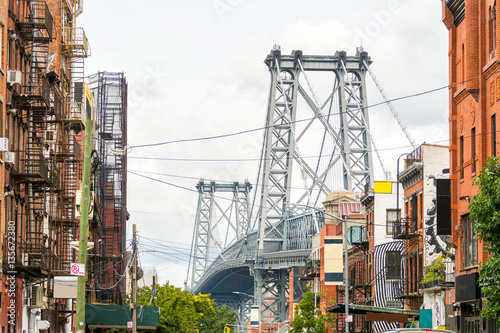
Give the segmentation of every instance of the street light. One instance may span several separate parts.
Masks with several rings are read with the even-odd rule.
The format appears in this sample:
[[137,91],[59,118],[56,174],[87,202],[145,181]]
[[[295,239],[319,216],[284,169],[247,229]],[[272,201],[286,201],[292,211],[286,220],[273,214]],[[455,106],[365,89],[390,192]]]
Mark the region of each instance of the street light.
[[[344,267],[345,289],[345,333],[349,333],[349,326],[347,320],[349,313],[349,308],[348,306],[349,302],[348,291],[349,287],[348,280],[348,256],[347,225],[347,215],[345,215],[341,218],[332,214],[325,212],[327,211],[322,211],[326,215],[334,219],[343,223],[344,225],[343,237],[344,249]],[[302,204],[290,203],[290,205],[298,207],[303,207],[308,208],[312,210],[320,211],[318,208]]]

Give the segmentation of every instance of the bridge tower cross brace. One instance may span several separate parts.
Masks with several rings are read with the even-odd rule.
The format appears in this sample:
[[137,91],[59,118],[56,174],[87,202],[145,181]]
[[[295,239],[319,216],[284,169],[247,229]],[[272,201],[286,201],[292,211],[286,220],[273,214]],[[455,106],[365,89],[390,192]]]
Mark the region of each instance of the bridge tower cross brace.
[[[244,237],[248,231],[250,207],[249,204],[249,194],[253,186],[247,180],[243,183],[236,182],[230,183],[205,182],[204,180],[200,180],[196,187],[199,193],[193,250],[194,259],[191,274],[191,282],[194,287],[200,280],[214,256],[213,251],[218,251],[219,254],[234,240]],[[217,227],[224,228],[224,245],[216,237],[214,232]],[[232,198],[227,198],[227,193],[232,193]],[[217,191],[220,195],[216,196]],[[222,195],[226,192],[226,196]]]
[[[271,87],[266,122],[262,160],[262,187],[258,219],[258,235],[254,267],[254,294],[261,310],[261,320],[269,320],[284,321],[288,312],[286,298],[270,293],[279,286],[283,286],[282,291],[288,291],[288,277],[279,267],[266,267],[264,256],[267,243],[274,249],[277,242],[282,249],[286,238],[279,222],[285,218],[286,205],[291,202],[292,172],[293,160],[299,163],[302,172],[309,177],[313,184],[308,192],[315,186],[322,194],[328,194],[329,190],[324,181],[328,173],[341,172],[342,183],[337,186],[355,192],[363,192],[366,184],[373,185],[373,170],[371,141],[367,108],[367,98],[365,80],[366,66],[371,63],[367,53],[360,47],[355,56],[347,56],[345,52],[338,52],[333,56],[304,56],[300,50],[293,51],[291,55],[282,55],[280,47],[275,45],[265,61],[271,74]],[[304,132],[295,134],[297,101],[300,95],[312,111],[312,116],[322,124],[335,146],[330,159],[331,164],[323,174],[315,174],[316,167],[311,167],[302,159],[295,145]],[[300,84],[298,75],[306,76],[308,71],[326,71],[333,72],[335,77],[334,89],[330,97],[336,95],[338,99],[338,118],[339,128],[335,128],[322,113],[322,107],[316,99],[311,88],[312,98]],[[281,279],[269,278],[269,272]],[[338,154],[342,158],[334,158]],[[304,194],[301,199],[308,197]]]

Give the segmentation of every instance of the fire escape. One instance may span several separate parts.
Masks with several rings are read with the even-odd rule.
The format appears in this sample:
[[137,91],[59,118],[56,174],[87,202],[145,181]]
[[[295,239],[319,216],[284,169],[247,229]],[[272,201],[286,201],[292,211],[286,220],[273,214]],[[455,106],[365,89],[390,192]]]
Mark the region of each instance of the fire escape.
[[[347,230],[347,240],[351,247],[349,250],[349,264],[347,270],[349,273],[349,303],[356,305],[371,305],[372,295],[372,287],[373,281],[369,280],[367,272],[368,268],[367,263],[366,251],[368,250],[368,242],[366,236],[366,230],[365,226],[356,225],[358,226],[350,226]],[[353,320],[350,326],[351,332],[359,332],[366,333],[371,332],[370,322],[366,321],[366,315],[351,313]],[[336,287],[336,304],[345,304],[345,286],[341,285]],[[336,332],[345,332],[345,315],[339,314],[336,321]]]
[[63,76],[63,84],[65,91],[69,91],[69,95],[64,103],[65,109],[63,120],[63,130],[64,138],[62,146],[58,153],[58,159],[62,163],[63,187],[61,202],[62,213],[61,234],[61,250],[63,269],[68,270],[71,262],[76,260],[76,254],[70,245],[72,240],[76,240],[79,222],[79,216],[76,208],[79,204],[77,197],[82,177],[83,123],[87,114],[85,99],[84,68],[84,59],[90,55],[90,48],[83,28],[64,25],[61,29],[61,53],[69,63]]
[[19,265],[29,275],[39,276],[59,268],[59,259],[57,255],[55,222],[60,216],[57,197],[61,189],[61,173],[55,158],[55,153],[58,149],[57,132],[61,118],[62,109],[52,90],[54,82],[47,73],[49,44],[53,33],[53,19],[45,1],[28,1],[22,3],[16,22],[16,26],[24,52],[32,60],[23,71],[9,71],[9,82],[14,88],[11,103],[7,105],[9,114],[21,118],[22,126],[27,129],[25,145],[21,146],[10,166],[11,184],[24,191],[27,207],[19,235]]
[[122,276],[125,272],[126,262],[125,258],[126,246],[126,222],[127,218],[126,199],[126,170],[127,124],[127,83],[123,73],[101,72],[90,77],[89,84],[96,98],[97,112],[96,124],[98,129],[97,142],[97,154],[99,162],[99,167],[96,173],[95,185],[96,195],[95,211],[98,216],[99,222],[96,233],[100,239],[97,243],[96,250],[96,256],[93,263],[95,272],[104,272],[93,277],[93,282],[97,291],[95,296],[98,303],[121,304],[125,301],[125,280]]
[[[415,194],[408,198],[406,209],[407,218],[401,218],[397,221],[393,223],[393,239],[404,240],[403,263],[403,271],[401,288],[397,293],[397,298],[405,301],[405,304],[412,309],[418,309],[423,301],[423,297],[419,290],[419,283],[423,277],[423,265],[422,220],[419,216],[418,198]],[[405,169],[398,177],[404,188],[414,185],[422,180],[422,176],[421,167],[417,166],[422,163],[421,152],[421,146],[408,155],[405,161]]]

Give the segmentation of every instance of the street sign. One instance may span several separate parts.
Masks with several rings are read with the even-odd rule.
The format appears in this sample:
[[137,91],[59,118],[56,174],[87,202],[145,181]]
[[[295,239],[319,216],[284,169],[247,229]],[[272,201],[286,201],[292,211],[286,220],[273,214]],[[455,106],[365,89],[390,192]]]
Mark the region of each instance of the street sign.
[[74,276],[85,276],[85,266],[84,264],[76,263],[71,263],[70,270],[70,274]]
[[133,322],[132,321],[128,321],[127,324],[127,328],[133,328]]
[[353,317],[352,315],[348,315],[346,316],[345,317],[345,322],[352,323],[353,321]]

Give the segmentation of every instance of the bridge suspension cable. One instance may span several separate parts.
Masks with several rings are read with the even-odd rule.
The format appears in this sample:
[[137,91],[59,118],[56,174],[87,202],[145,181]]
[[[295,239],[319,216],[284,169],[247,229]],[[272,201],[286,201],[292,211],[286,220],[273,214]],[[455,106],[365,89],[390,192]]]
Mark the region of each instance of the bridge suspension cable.
[[389,99],[382,86],[372,69],[366,64],[366,61],[363,61],[364,64],[378,89],[391,112],[401,128],[407,139],[411,145],[413,149],[418,148],[414,140],[406,127],[403,122],[391,101],[391,99]]

